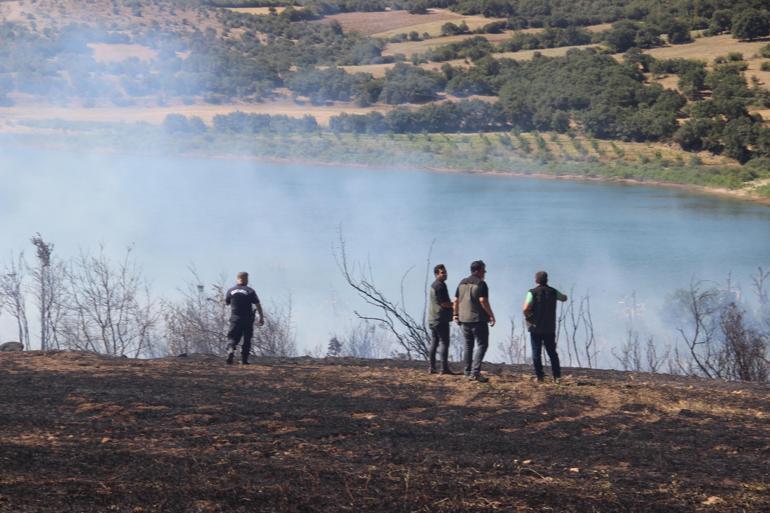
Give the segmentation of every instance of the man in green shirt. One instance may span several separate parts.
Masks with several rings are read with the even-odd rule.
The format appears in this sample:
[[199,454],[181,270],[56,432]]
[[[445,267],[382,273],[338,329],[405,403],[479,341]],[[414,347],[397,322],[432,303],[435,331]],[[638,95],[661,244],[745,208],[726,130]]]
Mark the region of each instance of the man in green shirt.
[[494,326],[495,318],[489,302],[489,292],[484,278],[486,274],[486,266],[482,260],[472,262],[470,267],[471,275],[463,279],[457,288],[453,305],[455,321],[462,326],[465,343],[465,349],[463,357],[466,377],[479,382],[487,382],[488,378],[481,376],[481,365],[488,347],[489,331],[489,326]]
[[565,295],[548,285],[548,274],[544,271],[538,271],[535,276],[537,287],[530,290],[527,294],[523,308],[524,315],[530,332],[534,368],[537,379],[541,383],[544,379],[544,374],[542,360],[542,350],[544,346],[550,360],[554,380],[558,380],[561,375],[560,363],[556,348],[555,336],[556,332],[556,313],[557,301],[565,301],[569,298]]

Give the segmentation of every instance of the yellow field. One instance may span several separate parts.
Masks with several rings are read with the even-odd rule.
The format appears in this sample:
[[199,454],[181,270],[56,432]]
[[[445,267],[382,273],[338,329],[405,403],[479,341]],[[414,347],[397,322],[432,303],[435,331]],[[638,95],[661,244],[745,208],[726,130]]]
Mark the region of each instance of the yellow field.
[[[376,78],[380,78],[384,77],[387,71],[396,65],[393,62],[388,64],[357,65],[353,66],[339,66],[349,73],[363,72],[372,74]],[[453,66],[466,67],[470,65],[463,60],[450,60],[452,61],[440,62],[430,62],[418,65],[421,68],[434,71],[439,71],[444,64],[449,64]]]
[[319,124],[327,126],[330,118],[343,112],[351,114],[365,114],[375,111],[385,112],[393,108],[387,105],[380,105],[363,108],[348,103],[325,106],[316,106],[309,104],[298,104],[291,101],[277,101],[254,104],[237,104],[215,105],[206,104],[186,105],[181,104],[159,107],[153,106],[122,108],[113,106],[88,108],[78,107],[57,107],[40,104],[19,104],[12,107],[0,107],[0,119],[4,119],[6,127],[13,126],[16,122],[26,120],[46,120],[55,119],[82,122],[123,122],[128,123],[145,122],[160,125],[168,114],[181,114],[187,116],[197,116],[210,124],[215,115],[232,113],[237,111],[259,114],[282,115],[298,118],[308,115],[315,117]]
[[148,61],[157,58],[157,53],[154,49],[138,44],[119,44],[97,43],[91,43],[86,45],[93,50],[93,54],[94,60],[101,63],[110,62],[119,62],[134,57],[140,60]]
[[753,57],[761,47],[768,43],[765,41],[742,42],[735,39],[730,35],[721,35],[710,37],[704,37],[696,39],[691,43],[650,49],[643,52],[650,55],[658,59],[668,59],[677,58],[698,59],[710,62],[716,57],[725,55],[731,52],[741,52],[746,59]]
[[[262,16],[271,14],[271,7],[252,7],[250,8],[226,8],[229,10],[236,12]],[[284,6],[277,6],[272,8],[278,15],[287,8]]]
[[[382,55],[391,55],[402,54],[408,56],[415,54],[422,54],[431,49],[448,44],[454,43],[480,36],[480,34],[464,34],[460,35],[433,38],[421,41],[407,41],[399,43],[388,43]],[[483,34],[482,36],[493,44],[502,42],[511,38],[515,32],[511,31],[498,34]]]
[[[464,16],[446,11],[447,17],[442,20],[430,21],[423,21],[416,24],[400,27],[372,34],[375,37],[379,37],[388,38],[400,34],[415,31],[420,34],[427,33],[432,36],[441,36],[441,27],[448,22],[459,24],[464,21],[471,31],[493,22],[498,21],[505,21],[505,19],[497,18],[488,18],[481,16]],[[431,11],[444,11],[439,9],[435,9]]]

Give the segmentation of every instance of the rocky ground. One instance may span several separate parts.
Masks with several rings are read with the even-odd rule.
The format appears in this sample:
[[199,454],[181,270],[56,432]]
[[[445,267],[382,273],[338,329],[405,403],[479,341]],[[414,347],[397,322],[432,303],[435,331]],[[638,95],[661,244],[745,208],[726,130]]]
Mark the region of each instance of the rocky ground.
[[557,511],[562,512],[770,512],[770,387],[633,373],[568,369],[563,384],[536,384],[525,366],[488,365],[490,383],[467,382],[458,376],[431,376],[420,363],[339,359],[263,359],[250,366],[226,367],[221,359],[204,356],[150,360],[117,359],[70,352],[0,353],[0,512],[334,512],[338,511],[407,512]]

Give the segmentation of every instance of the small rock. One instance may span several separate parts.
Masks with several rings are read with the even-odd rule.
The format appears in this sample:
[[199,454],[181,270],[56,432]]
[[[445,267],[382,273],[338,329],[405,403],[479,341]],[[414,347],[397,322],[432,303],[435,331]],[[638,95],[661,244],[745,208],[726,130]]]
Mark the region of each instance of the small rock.
[[580,471],[581,470],[577,467],[573,467],[569,469],[570,472],[575,473],[579,473]]
[[704,505],[716,505],[721,504],[725,502],[721,497],[715,496],[711,496],[701,503]]
[[0,344],[0,352],[18,352],[24,350],[24,346],[22,343],[14,341],[11,341]]

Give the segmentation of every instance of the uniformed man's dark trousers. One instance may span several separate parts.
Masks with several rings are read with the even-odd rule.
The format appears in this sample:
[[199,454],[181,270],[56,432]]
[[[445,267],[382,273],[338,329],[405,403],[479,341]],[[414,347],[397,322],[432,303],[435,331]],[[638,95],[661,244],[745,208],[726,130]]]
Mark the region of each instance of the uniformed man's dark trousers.
[[465,343],[464,358],[464,363],[465,367],[464,371],[466,376],[479,376],[481,371],[481,365],[488,347],[489,332],[489,328],[486,322],[477,322],[473,323],[463,323],[462,326]]
[[251,339],[253,335],[253,319],[249,319],[231,318],[227,336],[228,342],[227,346],[229,350],[235,351],[242,337],[243,339],[243,344],[241,352],[242,358],[242,362],[248,362],[248,359],[251,347]]
[[450,339],[450,326],[448,322],[446,323],[439,323],[438,325],[430,327],[431,333],[431,343],[429,356],[430,364],[430,369],[436,370],[436,355],[438,351],[441,362],[441,369],[444,371],[448,371],[448,355]]
[[542,334],[530,333],[533,357],[534,368],[536,375],[539,380],[543,380],[544,376],[542,357],[542,348],[544,346],[550,360],[554,380],[561,377],[559,357],[556,350],[555,333],[547,334]]

